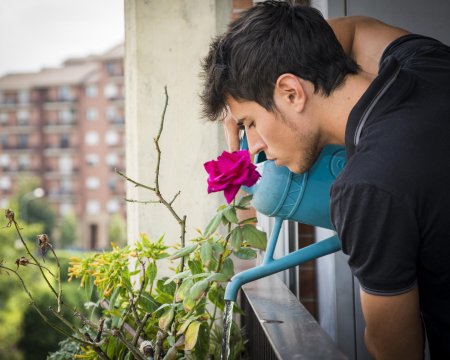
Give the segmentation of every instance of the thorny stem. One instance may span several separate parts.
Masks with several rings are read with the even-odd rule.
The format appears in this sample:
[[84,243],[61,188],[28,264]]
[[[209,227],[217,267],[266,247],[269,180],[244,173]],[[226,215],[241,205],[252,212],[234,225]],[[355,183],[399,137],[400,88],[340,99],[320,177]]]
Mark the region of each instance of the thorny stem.
[[20,239],[26,250],[28,254],[34,261],[38,267],[44,279],[48,285],[51,290],[57,298],[58,300],[58,294],[50,283],[44,272],[42,267],[38,261],[33,254],[32,254],[23,238],[19,228],[18,223],[14,220],[11,221],[13,222]]
[[136,359],[141,360],[146,360],[139,350],[135,349],[137,348],[131,344],[125,337],[122,333],[122,332],[118,330],[114,330],[113,333],[113,335],[118,336],[118,337],[125,345],[130,351]]
[[139,341],[140,334],[142,333],[143,329],[151,315],[150,313],[146,313],[143,319],[137,329],[132,342],[133,346],[137,346]]
[[99,355],[100,359],[105,360],[111,360],[104,352],[101,348],[101,347],[96,344],[88,332],[85,332],[84,335],[91,343],[91,345],[90,345],[95,352]]

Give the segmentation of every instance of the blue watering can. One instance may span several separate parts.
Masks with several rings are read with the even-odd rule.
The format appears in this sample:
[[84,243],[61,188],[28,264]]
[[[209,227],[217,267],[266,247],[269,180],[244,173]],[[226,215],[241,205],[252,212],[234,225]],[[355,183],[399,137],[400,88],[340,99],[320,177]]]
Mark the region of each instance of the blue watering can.
[[[331,185],[346,165],[346,155],[344,147],[335,145],[326,145],[309,171],[303,174],[292,173],[287,167],[276,166],[274,162],[267,160],[258,164],[258,169],[262,176],[256,184],[249,188],[242,188],[247,192],[253,194],[252,205],[257,211],[268,216],[275,217],[275,225],[267,245],[266,251],[262,264],[256,267],[234,275],[226,288],[225,295],[225,300],[236,301],[238,291],[242,285],[304,263],[317,258],[340,250],[341,246],[338,237],[334,236],[298,250],[278,259],[274,259],[273,255],[283,221],[289,220],[329,229],[333,229],[330,219],[329,208]],[[244,137],[242,148],[246,148],[246,142]]]

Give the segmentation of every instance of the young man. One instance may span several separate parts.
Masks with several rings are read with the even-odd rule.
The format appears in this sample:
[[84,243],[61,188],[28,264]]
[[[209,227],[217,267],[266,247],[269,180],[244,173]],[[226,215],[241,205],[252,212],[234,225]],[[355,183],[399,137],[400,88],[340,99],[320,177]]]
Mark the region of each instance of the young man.
[[232,150],[236,150],[238,126],[245,128],[251,153],[264,151],[267,157],[295,172],[307,172],[325,144],[346,144],[348,164],[333,186],[331,193],[331,216],[345,253],[349,255],[349,265],[361,284],[361,301],[366,324],[365,336],[367,348],[376,359],[423,359],[424,337],[426,330],[432,359],[450,359],[450,252],[450,193],[447,189],[450,179],[450,49],[436,40],[412,34],[369,18],[354,17],[325,21],[318,11],[312,8],[291,5],[285,2],[270,1],[256,5],[231,24],[227,32],[214,41],[204,62],[204,89],[202,95],[205,115],[210,119],[225,118],[229,143]]

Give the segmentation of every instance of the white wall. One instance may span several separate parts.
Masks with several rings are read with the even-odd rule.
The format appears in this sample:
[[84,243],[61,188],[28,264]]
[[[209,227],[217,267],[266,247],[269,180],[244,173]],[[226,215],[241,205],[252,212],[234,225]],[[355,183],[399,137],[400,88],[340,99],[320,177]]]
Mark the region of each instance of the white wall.
[[[169,101],[164,130],[161,138],[162,158],[160,174],[160,185],[162,192],[169,200],[181,189],[181,194],[174,203],[174,208],[181,215],[187,214],[188,239],[194,235],[195,227],[204,228],[218,205],[224,202],[222,195],[207,195],[206,175],[202,163],[218,156],[225,147],[221,125],[214,123],[208,123],[200,118],[200,104],[198,96],[200,89],[200,59],[206,55],[211,38],[223,30],[231,14],[231,1],[200,0],[196,1],[180,0],[161,1],[155,0],[125,0],[125,29],[126,139],[126,172],[129,177],[150,186],[154,186],[156,152],[153,140],[158,131],[165,100],[164,85],[168,87]],[[161,204],[146,205],[129,203],[127,207],[129,242],[135,242],[141,232],[147,233],[153,240],[165,233],[167,242],[175,243],[179,241],[180,229],[172,216]],[[127,198],[143,201],[156,199],[152,192],[127,184]]]

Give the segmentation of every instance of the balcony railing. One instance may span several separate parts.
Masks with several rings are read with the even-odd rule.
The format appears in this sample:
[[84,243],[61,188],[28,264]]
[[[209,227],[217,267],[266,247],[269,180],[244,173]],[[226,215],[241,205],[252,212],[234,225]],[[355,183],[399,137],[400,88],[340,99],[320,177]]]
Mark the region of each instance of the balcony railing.
[[248,340],[247,348],[251,359],[265,360],[316,359],[339,360],[347,359],[330,337],[276,275],[272,275],[245,285],[241,291],[240,304],[245,313],[241,320],[241,325],[245,327]]

